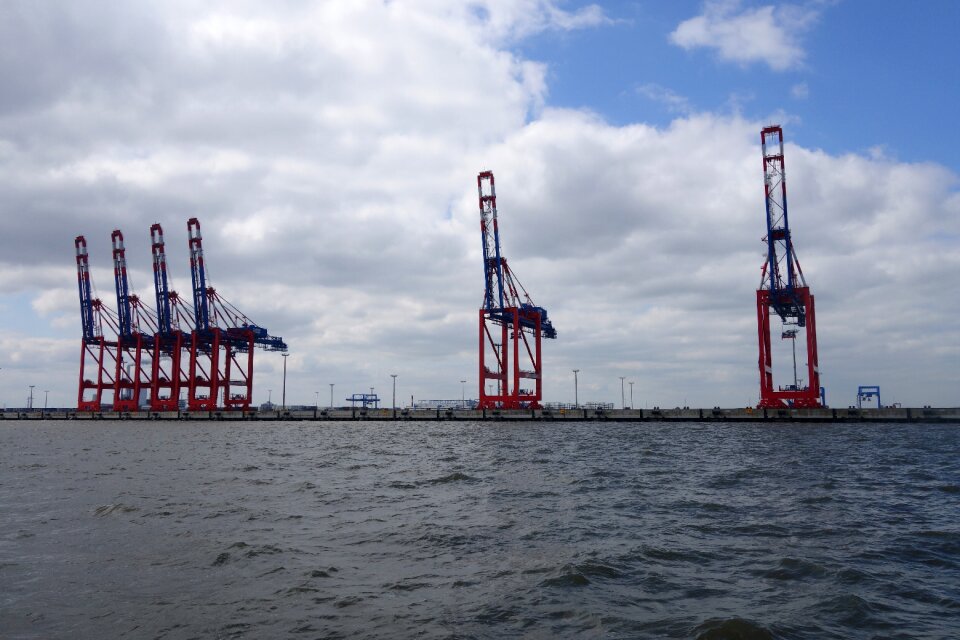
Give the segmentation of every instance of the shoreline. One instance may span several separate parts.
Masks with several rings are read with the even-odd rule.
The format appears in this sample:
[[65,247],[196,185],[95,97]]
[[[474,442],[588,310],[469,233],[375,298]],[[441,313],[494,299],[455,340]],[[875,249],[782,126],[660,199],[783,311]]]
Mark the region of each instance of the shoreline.
[[56,410],[12,411],[0,412],[0,420],[101,420],[114,421],[137,420],[176,421],[306,421],[329,422],[358,421],[466,421],[499,422],[586,421],[597,422],[823,422],[858,423],[898,422],[903,423],[960,423],[960,408],[922,408],[826,408],[804,409],[709,408],[637,409],[526,409],[514,410],[492,409],[398,409],[326,408],[262,411],[183,411],[155,412],[151,411],[119,412],[110,411],[90,412]]

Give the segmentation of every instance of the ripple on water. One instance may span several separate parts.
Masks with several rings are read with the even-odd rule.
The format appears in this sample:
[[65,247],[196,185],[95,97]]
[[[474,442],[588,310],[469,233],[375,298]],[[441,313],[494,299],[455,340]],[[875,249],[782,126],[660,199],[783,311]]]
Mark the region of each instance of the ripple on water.
[[547,587],[579,587],[588,585],[595,581],[614,580],[624,576],[620,570],[610,565],[594,560],[588,560],[574,564],[567,564],[562,567],[552,576],[540,582],[540,586]]
[[468,483],[477,482],[477,479],[468,475],[458,471],[439,477],[423,481],[421,484],[435,485],[462,482]]
[[773,640],[775,636],[770,630],[755,622],[744,618],[735,617],[724,619],[710,619],[700,624],[693,629],[692,635],[698,640]]
[[768,579],[792,581],[810,579],[820,579],[828,577],[832,574],[827,568],[820,564],[812,561],[798,558],[782,558],[776,567],[762,572],[760,575]]
[[139,508],[119,503],[114,504],[103,505],[94,509],[93,514],[97,517],[102,517],[119,514],[129,513],[139,511]]

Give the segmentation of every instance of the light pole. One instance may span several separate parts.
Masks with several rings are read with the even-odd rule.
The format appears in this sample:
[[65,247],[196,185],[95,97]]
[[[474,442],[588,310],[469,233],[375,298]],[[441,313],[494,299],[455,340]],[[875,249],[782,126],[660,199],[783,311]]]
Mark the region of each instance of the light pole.
[[464,379],[465,380],[461,380],[462,390],[462,397],[461,408],[466,408],[465,403],[465,386],[466,380]]
[[32,410],[33,406],[33,392],[35,385],[29,385],[28,408],[28,410]]
[[318,409],[319,403],[319,391],[316,391],[315,394],[315,409]]
[[634,382],[632,381],[627,382],[630,386],[631,407],[631,409],[632,409],[634,405],[633,394],[633,388]]
[[333,406],[333,401],[334,387],[335,383],[329,383],[330,389],[330,407],[332,410]]
[[578,397],[578,375],[579,369],[572,369],[575,377],[575,408],[579,408]]
[[625,376],[620,376],[619,378],[621,381],[621,387],[622,405],[622,409],[625,409],[625,401],[624,384]]
[[396,416],[396,381],[398,374],[390,374],[393,379],[392,405],[392,410],[394,419]]
[[290,353],[282,353],[283,361],[283,378],[282,401],[282,410],[286,411],[285,398],[286,377],[287,371],[287,359]]
[[798,390],[798,383],[796,363],[796,338],[798,331],[797,329],[790,329],[783,332],[782,337],[784,339],[788,339],[792,340],[794,384],[794,390]]
[[270,409],[272,410],[273,409],[272,400],[272,389],[268,389],[268,405],[270,405]]
[[45,390],[44,411],[45,412],[47,411],[48,403],[48,398],[49,390]]

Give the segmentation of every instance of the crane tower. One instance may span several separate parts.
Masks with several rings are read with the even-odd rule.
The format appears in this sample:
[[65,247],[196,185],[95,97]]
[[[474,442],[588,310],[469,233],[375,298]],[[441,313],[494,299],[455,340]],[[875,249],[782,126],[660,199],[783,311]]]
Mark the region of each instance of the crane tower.
[[[490,171],[483,171],[477,177],[483,251],[485,287],[483,306],[479,312],[479,407],[513,409],[526,407],[539,409],[542,398],[542,375],[541,338],[554,339],[557,334],[544,308],[535,305],[526,291],[513,274],[501,252],[498,224],[494,174]],[[533,389],[520,387],[524,380],[532,381]]]
[[[778,124],[762,129],[761,134],[765,190],[767,259],[762,270],[761,285],[757,291],[760,391],[759,408],[779,408],[789,406],[804,408],[821,407],[820,376],[818,362],[814,299],[806,282],[792,243],[788,217],[782,129]],[[774,388],[770,317],[771,308],[784,325],[792,325],[805,330],[807,357],[807,385],[802,385],[795,379],[793,384]],[[784,339],[795,339],[798,330],[790,329],[782,333]]]

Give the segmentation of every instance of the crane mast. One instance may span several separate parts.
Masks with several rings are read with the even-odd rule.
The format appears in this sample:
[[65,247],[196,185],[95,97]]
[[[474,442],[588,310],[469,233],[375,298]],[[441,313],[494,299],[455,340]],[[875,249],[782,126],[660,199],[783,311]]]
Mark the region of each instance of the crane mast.
[[122,232],[118,229],[113,231],[111,237],[115,284],[118,312],[119,335],[123,337],[129,337],[132,333],[131,307],[130,303],[124,243]]
[[190,256],[191,277],[193,290],[193,302],[195,318],[195,329],[200,332],[210,328],[209,319],[209,311],[207,301],[207,287],[200,224],[197,218],[190,218],[188,222],[188,244]]
[[78,284],[81,312],[81,316],[84,341],[94,341],[102,336],[102,329],[94,322],[94,302],[91,285],[88,252],[85,237],[81,235],[75,238],[76,259],[78,275]]
[[172,330],[170,299],[164,239],[162,227],[158,222],[150,227],[155,297],[156,303],[158,330],[160,334],[169,334]]
[[778,125],[762,129],[761,144],[763,160],[767,233],[767,261],[765,265],[771,306],[780,317],[783,322],[805,326],[805,310],[795,288],[807,285],[795,255],[789,224],[782,129]]
[[[477,179],[481,218],[481,232],[483,244],[483,251],[485,275],[485,306],[488,311],[504,308],[504,291],[503,260],[501,256],[496,204],[495,181],[492,171],[484,171],[479,174]],[[488,193],[484,189],[484,184],[488,185]]]

